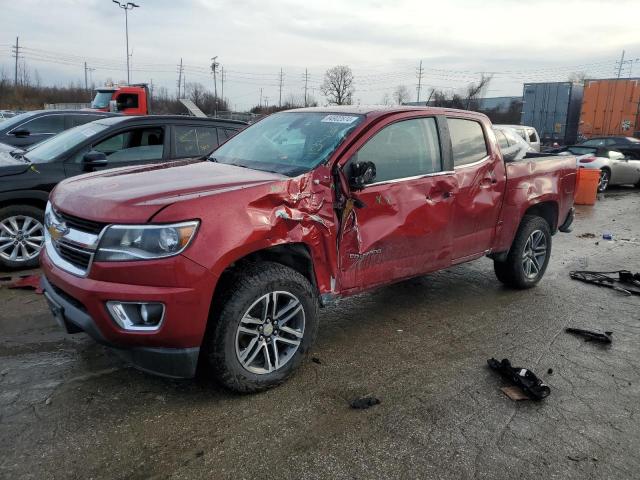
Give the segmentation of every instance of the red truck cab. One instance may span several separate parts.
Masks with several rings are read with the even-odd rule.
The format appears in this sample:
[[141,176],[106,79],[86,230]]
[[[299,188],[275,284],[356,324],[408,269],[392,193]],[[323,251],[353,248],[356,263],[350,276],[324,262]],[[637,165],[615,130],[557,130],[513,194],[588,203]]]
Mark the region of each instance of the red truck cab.
[[70,332],[83,331],[114,349],[142,370],[177,377],[193,376],[199,361],[209,365],[217,381],[236,391],[258,391],[277,385],[290,375],[312,344],[318,327],[318,307],[336,299],[485,256],[493,258],[497,278],[515,288],[530,288],[540,281],[550,260],[552,235],[570,229],[576,177],[575,158],[534,154],[530,158],[504,163],[488,117],[478,113],[448,109],[409,107],[330,107],[293,110],[272,115],[247,128],[214,151],[209,158],[157,166],[129,167],[84,175],[61,182],[52,193],[46,215],[46,246],[41,256],[44,292],[59,323]]
[[136,85],[103,87],[96,89],[96,94],[91,105],[91,109],[101,111],[119,113],[126,115],[149,115],[148,88],[146,84],[134,84]]

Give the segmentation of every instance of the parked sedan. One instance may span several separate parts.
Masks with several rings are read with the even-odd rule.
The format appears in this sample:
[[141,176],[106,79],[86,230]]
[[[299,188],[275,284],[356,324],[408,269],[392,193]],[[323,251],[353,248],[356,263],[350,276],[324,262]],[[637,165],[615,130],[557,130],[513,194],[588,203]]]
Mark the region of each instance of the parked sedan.
[[77,110],[39,110],[19,114],[0,123],[0,143],[12,145],[20,148],[24,148],[50,138],[67,129],[99,119],[117,115],[112,113]]
[[628,156],[629,158],[640,159],[640,139],[634,137],[618,136],[612,136],[608,137],[594,137],[580,143],[581,146],[602,147],[618,150]]
[[624,154],[616,150],[602,147],[591,147],[580,145],[569,146],[549,151],[549,153],[563,153],[575,155],[577,159],[577,166],[580,168],[600,169],[600,178],[598,186],[598,192],[604,192],[611,185],[621,185],[630,184],[640,187],[640,160],[627,158]]
[[65,178],[104,168],[165,162],[170,160],[201,156],[209,153],[245,126],[245,122],[181,116],[115,116],[85,124],[68,130],[32,148],[25,150],[0,149],[0,269],[37,266],[39,253],[44,243],[44,209],[50,192],[57,183]]

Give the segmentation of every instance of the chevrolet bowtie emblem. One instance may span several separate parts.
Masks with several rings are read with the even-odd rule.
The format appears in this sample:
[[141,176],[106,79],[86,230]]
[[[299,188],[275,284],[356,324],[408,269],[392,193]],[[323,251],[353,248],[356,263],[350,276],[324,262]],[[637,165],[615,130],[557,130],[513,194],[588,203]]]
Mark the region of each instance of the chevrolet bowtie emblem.
[[61,238],[68,233],[69,229],[64,222],[60,223],[53,223],[48,226],[48,231],[53,241],[56,242]]

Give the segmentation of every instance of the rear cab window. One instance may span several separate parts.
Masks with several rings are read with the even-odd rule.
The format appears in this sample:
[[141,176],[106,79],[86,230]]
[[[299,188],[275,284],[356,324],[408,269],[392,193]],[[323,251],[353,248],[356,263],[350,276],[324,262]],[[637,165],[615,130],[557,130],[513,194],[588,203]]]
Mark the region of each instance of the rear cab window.
[[27,130],[32,134],[53,134],[62,132],[65,128],[64,123],[64,115],[60,114],[53,114],[49,115],[44,115],[31,120],[16,127],[13,131],[22,130]]
[[459,167],[479,162],[488,156],[488,151],[482,125],[477,121],[468,119],[454,118],[447,118],[447,121],[451,139],[454,167]]

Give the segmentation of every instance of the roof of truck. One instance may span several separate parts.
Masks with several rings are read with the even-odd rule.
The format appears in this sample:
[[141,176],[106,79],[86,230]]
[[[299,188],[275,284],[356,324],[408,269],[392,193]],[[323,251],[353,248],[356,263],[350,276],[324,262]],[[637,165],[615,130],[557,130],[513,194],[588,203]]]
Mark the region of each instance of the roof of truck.
[[285,112],[309,112],[363,115],[372,116],[415,111],[423,111],[435,114],[450,114],[463,113],[466,115],[480,116],[485,117],[482,113],[456,109],[426,106],[390,105],[342,105],[340,106],[310,107],[287,110]]

